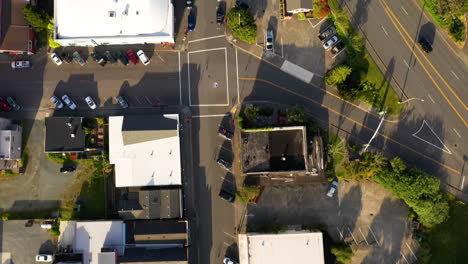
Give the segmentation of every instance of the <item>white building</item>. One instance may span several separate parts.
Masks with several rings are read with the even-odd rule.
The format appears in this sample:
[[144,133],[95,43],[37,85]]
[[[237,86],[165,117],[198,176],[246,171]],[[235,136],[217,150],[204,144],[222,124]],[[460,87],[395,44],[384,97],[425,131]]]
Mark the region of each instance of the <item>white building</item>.
[[54,0],[54,37],[57,42],[64,46],[72,45],[77,46],[131,44],[158,43],[165,42],[174,43],[174,8],[170,0]]
[[176,114],[167,114],[165,115],[123,116],[113,116],[109,118],[109,155],[110,163],[115,165],[115,186],[120,187],[182,185],[181,172],[179,128],[179,116]]
[[266,263],[271,264],[300,263],[305,263],[324,264],[324,254],[322,232],[304,232],[291,232],[276,234],[259,234],[255,233],[239,234],[239,258],[241,264],[262,264]]

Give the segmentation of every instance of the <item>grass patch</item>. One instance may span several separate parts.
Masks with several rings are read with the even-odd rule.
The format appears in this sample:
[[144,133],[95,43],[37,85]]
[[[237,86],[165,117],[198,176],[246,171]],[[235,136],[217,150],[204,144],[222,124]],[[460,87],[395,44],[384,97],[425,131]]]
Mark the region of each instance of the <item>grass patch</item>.
[[453,17],[450,19],[446,19],[438,12],[436,4],[433,0],[420,0],[424,7],[431,17],[436,23],[438,25],[446,30],[451,38],[459,42],[463,42],[465,39],[465,26],[462,21],[463,19],[463,15],[466,10],[459,10],[458,15],[461,17]]
[[257,198],[260,193],[260,188],[253,186],[243,186],[236,194],[236,199],[243,203],[247,203],[252,202]]
[[77,215],[80,219],[103,219],[105,216],[105,205],[104,178],[99,178],[95,179],[92,179],[85,182],[80,193],[80,197],[83,201],[83,205],[80,211]]
[[12,212],[10,211],[1,213],[1,219],[4,220],[14,220],[35,219],[51,219],[54,212],[58,210],[55,209],[50,209],[52,210],[33,211],[25,212]]
[[72,161],[70,157],[72,156],[68,153],[47,153],[48,158],[57,163],[61,164],[73,162]]

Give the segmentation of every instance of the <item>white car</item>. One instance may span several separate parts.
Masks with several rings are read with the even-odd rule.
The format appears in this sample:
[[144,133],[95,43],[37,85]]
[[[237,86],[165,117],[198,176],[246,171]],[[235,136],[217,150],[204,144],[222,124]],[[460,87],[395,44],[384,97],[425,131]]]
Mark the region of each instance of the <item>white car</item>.
[[137,55],[144,66],[148,65],[150,62],[149,58],[146,55],[143,51],[144,50],[139,50],[137,53]]
[[334,36],[328,40],[327,40],[323,46],[324,49],[327,49],[334,45],[338,40],[338,38],[336,35]]
[[63,104],[61,100],[57,97],[56,96],[52,96],[50,99],[50,101],[54,104],[55,104],[57,109],[62,109],[64,105]]
[[239,264],[239,263],[231,259],[232,258],[225,257],[223,261],[224,264]]
[[50,54],[50,56],[53,62],[58,66],[60,66],[63,62],[61,58],[54,52],[55,53]]
[[87,96],[85,99],[85,101],[89,107],[89,108],[93,110],[96,109],[97,106],[95,102],[91,96]]
[[266,34],[266,43],[265,47],[267,51],[273,51],[273,32],[272,30],[268,30]]
[[22,61],[12,61],[11,64],[11,68],[15,69],[26,68],[30,68],[31,66],[31,62],[26,60]]
[[47,254],[38,254],[40,255],[36,255],[36,262],[53,262],[53,255]]
[[77,106],[73,100],[67,95],[66,94],[62,96],[62,99],[65,104],[72,110],[74,110],[78,107]]
[[334,194],[336,191],[338,184],[338,182],[337,181],[333,181],[328,192],[327,191],[327,196],[331,198],[332,198]]

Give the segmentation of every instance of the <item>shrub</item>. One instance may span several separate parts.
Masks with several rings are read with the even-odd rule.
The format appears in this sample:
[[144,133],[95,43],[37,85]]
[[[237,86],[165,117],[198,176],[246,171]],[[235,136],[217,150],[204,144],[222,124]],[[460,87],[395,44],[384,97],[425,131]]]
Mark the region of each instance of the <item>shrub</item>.
[[306,115],[307,111],[305,107],[302,105],[301,105],[298,104],[293,107],[287,110],[286,114],[287,116],[287,124],[290,125],[302,125],[306,124],[307,120],[306,119]]
[[354,253],[353,253],[350,245],[342,243],[332,246],[331,251],[333,255],[335,255],[337,261],[341,263],[347,263],[351,260],[354,255]]
[[60,153],[47,153],[47,156],[53,161],[60,164],[63,164],[67,162],[71,161],[70,156],[70,154]]
[[306,18],[305,14],[303,13],[298,13],[297,16],[298,20],[305,20]]
[[235,7],[230,10],[227,15],[227,23],[228,27],[232,30],[234,37],[238,38],[238,39],[251,44],[255,43],[256,39],[257,29],[254,18],[248,11],[249,10],[239,7]]
[[380,169],[386,165],[387,161],[384,157],[378,154],[375,154],[368,152],[362,154],[359,161],[350,161],[345,163],[340,169],[340,173],[336,173],[339,178],[361,180],[368,180],[373,179],[374,176]]
[[240,191],[239,190],[236,194],[236,199],[237,199],[241,202],[246,204],[247,203],[254,201],[260,193],[260,188],[255,186],[243,186]]
[[22,8],[22,11],[25,19],[34,29],[34,30],[38,32],[47,30],[50,22],[50,16],[42,9],[36,6],[32,6],[31,4],[28,4]]
[[449,32],[452,37],[457,41],[464,41],[465,39],[465,25],[457,18],[456,18],[452,20],[449,27]]
[[331,71],[329,72],[325,78],[325,82],[330,85],[336,86],[337,85],[344,83],[348,77],[351,73],[351,67],[350,67],[346,65],[342,65],[337,67],[336,67]]

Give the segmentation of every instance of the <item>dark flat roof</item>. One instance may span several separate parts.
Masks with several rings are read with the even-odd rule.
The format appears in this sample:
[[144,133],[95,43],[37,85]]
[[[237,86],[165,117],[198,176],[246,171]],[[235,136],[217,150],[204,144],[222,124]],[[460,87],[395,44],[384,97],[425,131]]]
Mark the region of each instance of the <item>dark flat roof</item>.
[[0,16],[0,26],[1,24],[0,33],[0,50],[23,51],[28,51],[29,30],[29,26],[25,19],[21,9],[30,2],[29,1],[15,0],[2,0],[0,8],[1,11]]
[[82,127],[82,117],[50,117],[45,120],[46,133],[45,146],[45,152],[81,152],[85,150],[85,135],[84,131]]
[[119,263],[141,263],[175,264],[188,264],[187,255],[187,250],[182,247],[178,248],[155,249],[135,248],[127,248],[125,251],[125,255],[119,258]]
[[130,220],[125,222],[126,226],[126,244],[143,244],[147,243],[152,244],[186,244],[188,238],[187,235],[187,228],[186,221],[180,220],[167,219],[165,220]]

